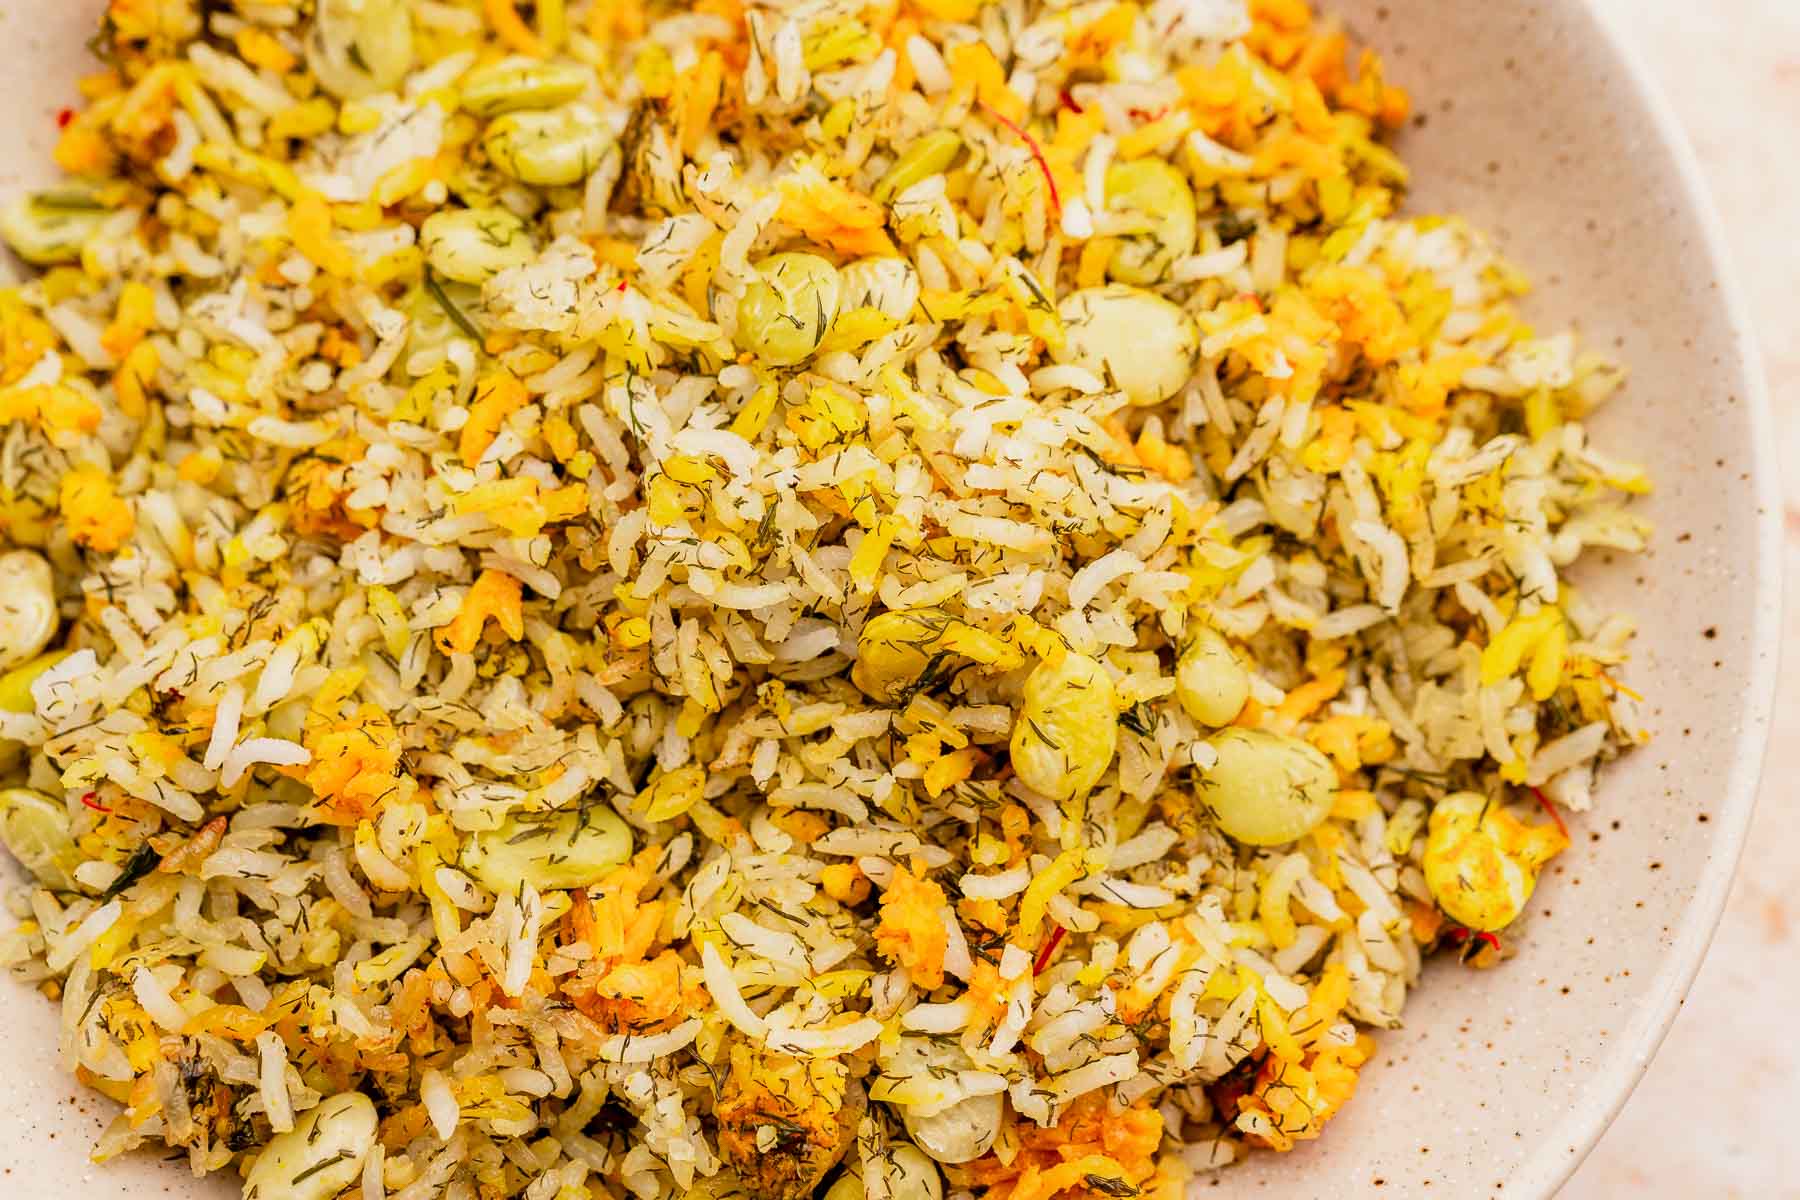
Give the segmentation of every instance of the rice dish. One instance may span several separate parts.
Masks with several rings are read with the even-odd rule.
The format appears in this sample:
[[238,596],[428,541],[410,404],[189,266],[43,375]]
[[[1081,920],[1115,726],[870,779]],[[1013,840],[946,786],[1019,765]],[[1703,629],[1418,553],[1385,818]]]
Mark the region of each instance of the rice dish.
[[36,271],[0,297],[0,839],[26,870],[0,958],[59,1007],[70,1073],[120,1106],[95,1159],[153,1146],[241,1179],[246,1200],[697,1197],[701,1200],[1180,1200],[1245,1155],[1320,1137],[1436,951],[1488,968],[1510,956],[1537,878],[1592,800],[1598,768],[1646,736],[1618,674],[1634,627],[1568,583],[1584,552],[1641,550],[1643,471],[1591,445],[1583,420],[1620,387],[1620,368],[1518,315],[1525,279],[1460,218],[1405,213],[1407,94],[1304,0],[311,0],[112,0],[55,155],[68,180],[0,211],[0,237]]

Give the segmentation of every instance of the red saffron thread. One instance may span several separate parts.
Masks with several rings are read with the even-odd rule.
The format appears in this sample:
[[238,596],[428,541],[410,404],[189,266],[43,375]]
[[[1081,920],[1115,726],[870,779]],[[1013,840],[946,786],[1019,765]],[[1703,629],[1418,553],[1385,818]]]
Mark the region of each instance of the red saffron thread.
[[1549,815],[1565,838],[1570,835],[1565,821],[1554,804],[1538,786],[1530,786],[1529,790],[1533,793],[1544,810]]
[[1033,966],[1033,976],[1041,974],[1048,964],[1055,951],[1066,935],[1066,928],[1057,925],[1047,937],[1043,946],[1039,952]]
[[[1497,935],[1491,932],[1475,932],[1463,926],[1452,926],[1444,931],[1444,939],[1452,946],[1458,946],[1468,942],[1472,938],[1474,942],[1488,946],[1497,954],[1501,952],[1501,942]],[[1463,955],[1465,962],[1470,955],[1466,949]]]
[[1046,181],[1054,215],[1059,223],[1062,216],[1062,205],[1059,192],[1049,164],[1038,142],[1020,126],[984,102],[977,102],[982,110],[1020,139],[1027,145]]

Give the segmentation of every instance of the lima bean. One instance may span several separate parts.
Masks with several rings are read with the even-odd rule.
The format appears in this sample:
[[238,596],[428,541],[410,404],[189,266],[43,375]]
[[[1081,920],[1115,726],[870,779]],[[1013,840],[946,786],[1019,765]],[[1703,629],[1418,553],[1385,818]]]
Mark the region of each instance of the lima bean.
[[1189,380],[1199,345],[1198,330],[1191,318],[1174,304],[1149,291],[1120,283],[1076,292],[1061,301],[1058,312],[1066,335],[1054,352],[1058,362],[1078,365],[1116,383],[1134,405],[1155,405],[1175,395]]
[[603,804],[596,804],[544,813],[509,816],[497,829],[471,836],[463,851],[462,866],[495,895],[516,895],[526,882],[539,891],[570,889],[591,886],[631,857],[633,836],[623,821]]
[[1210,627],[1200,627],[1182,652],[1176,667],[1176,696],[1185,711],[1203,725],[1216,728],[1228,725],[1238,716],[1249,696],[1249,676],[1223,636]]
[[0,669],[10,668],[37,656],[50,641],[60,622],[50,565],[42,556],[29,550],[14,550],[0,556]]
[[362,1093],[342,1093],[327,1098],[297,1119],[293,1130],[273,1136],[257,1158],[244,1182],[243,1200],[330,1200],[358,1179],[364,1162],[376,1142],[377,1116],[374,1104]]
[[1319,825],[1330,812],[1338,778],[1330,761],[1311,745],[1296,738],[1262,730],[1232,728],[1210,739],[1218,761],[1201,779],[1201,796],[1226,834],[1245,845],[1274,846],[1290,843]]
[[307,63],[323,90],[342,100],[354,99],[394,89],[411,69],[414,59],[414,42],[410,6],[407,0],[318,0],[313,23],[303,43]]
[[515,111],[499,117],[488,126],[482,142],[494,166],[522,182],[545,187],[574,185],[584,181],[601,162],[614,142],[597,112],[587,105],[577,103],[543,111]]
[[1025,680],[1021,710],[1014,726],[1010,744],[1012,769],[1033,790],[1058,801],[1081,797],[1091,790],[1110,765],[1117,748],[1117,719],[1116,690],[1110,675],[1096,659],[1072,652],[1062,652],[1040,663]]

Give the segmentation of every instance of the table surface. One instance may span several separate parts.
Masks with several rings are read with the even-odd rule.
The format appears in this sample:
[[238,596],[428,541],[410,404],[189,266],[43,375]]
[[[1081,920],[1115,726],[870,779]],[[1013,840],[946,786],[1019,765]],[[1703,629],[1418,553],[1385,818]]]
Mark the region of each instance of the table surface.
[[1730,906],[1693,991],[1639,1090],[1561,1200],[1611,1200],[1618,1197],[1707,1197],[1711,1200],[1787,1200],[1800,1197],[1800,1139],[1793,1136],[1792,1114],[1800,1103],[1800,1042],[1790,1023],[1800,985],[1800,909],[1788,892],[1800,872],[1800,838],[1792,837],[1793,781],[1800,778],[1800,305],[1794,298],[1800,270],[1800,157],[1800,5],[1784,0],[1601,0],[1618,14],[1693,141],[1723,217],[1740,283],[1767,359],[1785,488],[1787,613],[1784,624],[1785,674],[1759,808]]

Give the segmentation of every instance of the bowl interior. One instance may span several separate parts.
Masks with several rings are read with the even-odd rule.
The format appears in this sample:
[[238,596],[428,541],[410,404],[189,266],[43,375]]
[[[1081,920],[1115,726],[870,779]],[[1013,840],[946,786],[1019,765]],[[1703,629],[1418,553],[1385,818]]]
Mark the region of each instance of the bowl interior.
[[[1267,1196],[1547,1196],[1575,1166],[1640,1076],[1688,985],[1719,913],[1748,816],[1772,699],[1776,599],[1773,486],[1759,370],[1724,281],[1707,209],[1668,124],[1599,21],[1580,0],[1510,4],[1444,3],[1440,0],[1338,0],[1335,7],[1416,97],[1418,118],[1402,144],[1416,177],[1412,211],[1459,211],[1494,233],[1540,286],[1529,307],[1545,329],[1568,325],[1631,368],[1632,383],[1594,423],[1605,449],[1648,464],[1658,491],[1642,506],[1659,530],[1650,554],[1581,569],[1583,586],[1639,618],[1641,634],[1627,680],[1648,699],[1643,712],[1655,740],[1604,775],[1596,810],[1573,820],[1576,845],[1543,879],[1516,959],[1485,973],[1439,963],[1408,1006],[1406,1029],[1383,1035],[1359,1096],[1318,1144],[1257,1160],[1216,1180],[1221,1189]],[[75,1085],[55,1062],[55,1007],[20,986],[0,982],[0,1040],[11,1049],[0,1119],[7,1182],[24,1196],[230,1196],[228,1181],[205,1186],[147,1156],[97,1169],[86,1152],[113,1108]],[[15,119],[0,130],[0,192],[46,179],[57,109],[71,98],[99,1],[0,0],[0,36],[14,47]]]
[[1547,872],[1516,941],[1522,953],[1492,972],[1437,962],[1408,1004],[1405,1029],[1379,1037],[1378,1066],[1325,1137],[1282,1162],[1265,1156],[1228,1182],[1270,1197],[1358,1196],[1547,1197],[1574,1170],[1641,1076],[1686,991],[1720,913],[1751,807],[1772,704],[1777,610],[1774,482],[1760,364],[1727,282],[1710,209],[1678,133],[1602,21],[1585,3],[1445,4],[1438,0],[1342,0],[1336,6],[1355,33],[1384,53],[1391,76],[1413,91],[1417,114],[1400,147],[1414,174],[1413,212],[1457,211],[1490,232],[1538,286],[1526,307],[1541,329],[1569,328],[1630,368],[1631,384],[1590,423],[1602,448],[1648,465],[1657,491],[1641,507],[1657,528],[1652,550],[1638,557],[1589,556],[1575,572],[1579,585],[1640,624],[1627,682],[1646,697],[1641,714],[1654,740],[1603,773],[1594,811],[1570,819],[1575,846]]

